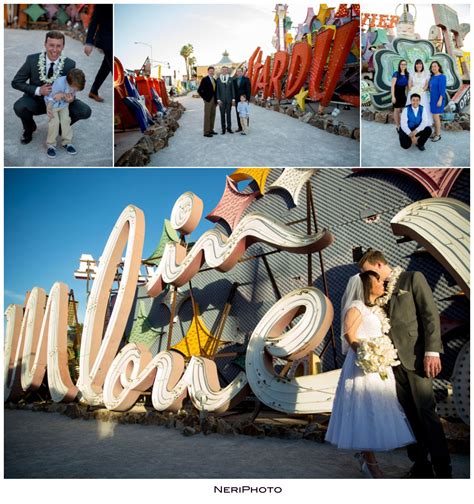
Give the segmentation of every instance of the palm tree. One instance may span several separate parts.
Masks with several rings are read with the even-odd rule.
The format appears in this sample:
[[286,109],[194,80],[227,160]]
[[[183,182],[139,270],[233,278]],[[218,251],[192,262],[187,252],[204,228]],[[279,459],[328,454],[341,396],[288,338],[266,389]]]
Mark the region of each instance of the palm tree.
[[186,72],[188,83],[190,79],[189,70],[189,61],[188,63],[189,58],[193,52],[194,49],[191,43],[188,44],[183,46],[180,51],[180,55],[184,58],[186,67]]
[[196,57],[193,55],[188,58],[188,64],[190,71],[190,75],[192,79],[193,76],[193,68],[196,64],[197,62]]

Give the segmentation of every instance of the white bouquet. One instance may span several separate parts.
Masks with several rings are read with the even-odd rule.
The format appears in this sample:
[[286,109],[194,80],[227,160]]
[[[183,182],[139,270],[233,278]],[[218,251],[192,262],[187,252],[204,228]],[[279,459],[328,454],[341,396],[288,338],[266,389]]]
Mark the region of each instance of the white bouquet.
[[357,352],[356,365],[360,367],[365,374],[374,373],[378,373],[383,380],[388,378],[387,372],[389,367],[400,365],[397,352],[388,336],[383,335],[369,340],[361,340]]

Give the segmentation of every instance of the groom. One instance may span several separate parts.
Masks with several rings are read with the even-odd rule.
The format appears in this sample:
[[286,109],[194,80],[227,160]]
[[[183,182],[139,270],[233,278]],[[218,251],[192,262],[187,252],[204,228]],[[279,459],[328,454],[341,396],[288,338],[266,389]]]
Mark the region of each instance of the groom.
[[390,336],[397,350],[401,364],[393,368],[397,386],[397,395],[411,426],[417,442],[408,447],[408,456],[414,464],[407,476],[411,478],[433,478],[433,473],[439,478],[452,478],[451,462],[443,427],[435,410],[436,405],[431,381],[441,372],[441,363],[439,355],[443,350],[440,332],[440,319],[431,290],[423,274],[417,271],[404,271],[398,267],[392,269],[388,264],[382,252],[368,249],[358,263],[362,271],[372,270],[377,272],[386,284],[386,294],[379,299],[380,304],[386,309],[390,317],[391,329]]
[[[12,87],[24,93],[22,97],[14,103],[14,110],[17,116],[21,119],[24,131],[21,140],[21,144],[27,144],[31,142],[33,133],[37,127],[32,116],[46,114],[46,108],[44,98],[51,92],[52,84],[58,77],[67,75],[68,71],[75,67],[75,62],[71,59],[61,55],[66,41],[63,33],[56,31],[50,31],[46,33],[44,48],[45,52],[28,55],[25,62],[16,74],[12,81]],[[91,108],[79,100],[72,98],[68,108],[71,119],[71,124],[79,120],[89,118],[91,114]]]
[[224,66],[222,68],[222,72],[217,80],[216,96],[220,111],[222,132],[221,134],[229,133],[233,133],[231,125],[231,112],[232,106],[235,106],[235,99],[234,88],[232,80],[230,77],[228,67]]
[[416,145],[419,150],[424,151],[425,149],[424,145],[430,136],[432,132],[428,119],[427,112],[424,107],[420,103],[420,95],[413,93],[411,96],[411,103],[403,109],[400,122],[399,135],[400,146],[404,149],[409,149],[412,145]]

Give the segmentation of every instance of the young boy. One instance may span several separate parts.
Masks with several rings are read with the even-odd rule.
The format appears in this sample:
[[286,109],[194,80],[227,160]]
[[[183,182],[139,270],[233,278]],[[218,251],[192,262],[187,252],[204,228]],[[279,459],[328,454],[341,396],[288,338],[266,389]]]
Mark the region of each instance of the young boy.
[[245,94],[240,96],[240,101],[237,106],[237,109],[240,117],[240,121],[242,129],[241,135],[246,135],[249,129],[249,112],[250,106],[248,102]]
[[73,155],[78,154],[72,142],[73,133],[69,113],[69,103],[73,101],[77,91],[82,91],[85,86],[85,76],[83,71],[75,68],[70,70],[66,76],[59,77],[52,85],[51,93],[45,97],[47,112],[49,118],[48,129],[48,134],[46,142],[47,146],[47,156],[50,158],[56,158],[56,139],[59,133],[59,128],[61,125],[62,144],[68,154]]

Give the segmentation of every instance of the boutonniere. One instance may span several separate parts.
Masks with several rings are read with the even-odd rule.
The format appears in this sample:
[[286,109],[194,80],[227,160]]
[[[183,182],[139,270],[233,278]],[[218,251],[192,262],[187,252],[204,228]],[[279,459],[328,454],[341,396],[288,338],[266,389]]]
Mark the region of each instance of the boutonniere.
[[408,293],[408,291],[401,289],[400,288],[397,294],[399,296],[403,295]]
[[391,298],[393,294],[396,285],[398,281],[399,277],[404,270],[398,266],[393,269],[393,270],[390,276],[389,276],[385,295],[380,297],[376,301],[377,306],[383,306],[387,305]]
[[52,76],[49,78],[47,77],[46,62],[46,53],[42,52],[39,57],[38,61],[38,65],[39,75],[41,81],[47,84],[51,84],[60,76],[62,71],[64,67],[65,61],[66,58],[62,55],[60,57],[56,66],[55,64],[55,69]]

